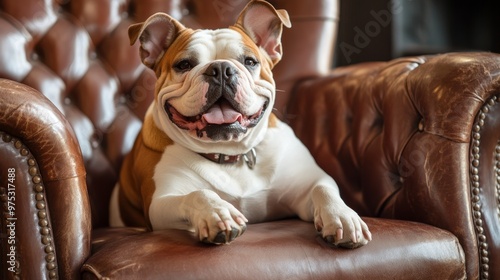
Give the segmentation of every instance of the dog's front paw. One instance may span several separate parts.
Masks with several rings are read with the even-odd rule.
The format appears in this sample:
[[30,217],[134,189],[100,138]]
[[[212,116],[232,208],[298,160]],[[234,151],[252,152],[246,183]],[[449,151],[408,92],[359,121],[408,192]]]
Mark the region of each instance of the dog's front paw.
[[367,244],[372,238],[371,232],[365,222],[361,219],[357,213],[343,203],[335,205],[321,206],[316,209],[314,217],[315,226],[327,243],[346,248],[357,248]]
[[191,215],[191,223],[194,227],[200,241],[207,243],[220,244],[227,244],[243,234],[246,229],[246,224],[248,221],[244,215],[231,204],[225,201],[212,191],[202,190],[192,194],[195,199]]

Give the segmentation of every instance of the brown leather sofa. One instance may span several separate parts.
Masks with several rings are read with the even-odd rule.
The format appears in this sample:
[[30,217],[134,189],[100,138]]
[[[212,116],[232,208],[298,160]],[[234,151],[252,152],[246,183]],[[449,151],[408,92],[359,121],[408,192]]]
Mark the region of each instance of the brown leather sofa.
[[205,26],[211,28],[230,25],[246,1],[122,0],[28,0],[24,1],[2,0],[0,6],[0,125],[1,279],[392,279],[500,279],[500,55],[489,53],[458,53],[397,59],[389,62],[366,63],[330,70],[337,20],[337,1],[271,1],[275,6],[289,10],[293,27],[284,34],[284,58],[275,71],[279,91],[277,107],[280,117],[288,122],[311,151],[321,166],[337,180],[344,200],[364,217],[373,234],[373,241],[362,248],[351,250],[330,247],[316,234],[312,224],[293,219],[250,225],[244,235],[229,245],[213,246],[200,243],[183,231],[171,230],[148,232],[140,228],[108,228],[108,202],[122,160],[129,150],[140,128],[145,111],[151,99],[155,80],[153,73],[140,64],[137,46],[128,46],[127,27],[157,11],[168,12],[192,27]]

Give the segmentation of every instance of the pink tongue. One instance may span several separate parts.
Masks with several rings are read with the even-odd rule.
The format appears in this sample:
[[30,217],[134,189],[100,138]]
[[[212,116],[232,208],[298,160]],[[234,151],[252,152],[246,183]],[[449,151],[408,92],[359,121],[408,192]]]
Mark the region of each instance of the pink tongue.
[[204,114],[202,116],[205,121],[210,124],[230,124],[240,120],[242,116],[240,112],[235,111],[231,105],[225,102],[221,104],[215,104]]

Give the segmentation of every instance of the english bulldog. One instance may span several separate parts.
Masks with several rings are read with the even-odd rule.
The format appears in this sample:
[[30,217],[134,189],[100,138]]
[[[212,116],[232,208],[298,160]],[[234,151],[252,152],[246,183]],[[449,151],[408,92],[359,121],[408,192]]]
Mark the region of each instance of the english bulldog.
[[244,233],[247,223],[256,223],[296,216],[305,221],[314,222],[316,229],[326,241],[334,245],[353,248],[367,244],[372,238],[366,223],[341,200],[336,182],[319,167],[307,149],[296,137],[291,128],[272,113],[275,99],[275,84],[271,70],[280,61],[282,54],[281,36],[283,28],[292,26],[286,10],[275,10],[272,5],[264,1],[252,1],[245,8],[234,25],[228,28],[213,30],[192,30],[163,12],[154,14],[144,22],[130,26],[129,33],[131,44],[139,40],[141,61],[156,72],[155,98],[147,112],[142,129],[129,155],[125,158],[118,183],[112,196],[110,221],[113,226],[145,226],[152,230],[177,229],[192,231],[200,241],[217,244],[227,244]]

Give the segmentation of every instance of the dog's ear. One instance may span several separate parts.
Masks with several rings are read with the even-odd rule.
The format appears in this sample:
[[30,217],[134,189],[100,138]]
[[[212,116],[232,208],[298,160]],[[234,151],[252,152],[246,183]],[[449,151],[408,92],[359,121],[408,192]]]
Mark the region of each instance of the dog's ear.
[[144,22],[131,25],[128,30],[128,33],[131,46],[139,39],[140,45],[140,56],[143,63],[150,68],[154,68],[156,64],[164,54],[166,49],[170,46],[177,36],[180,31],[185,28],[181,23],[164,13],[156,13],[150,17]]
[[282,36],[283,26],[290,28],[291,24],[288,14],[286,10],[277,10],[268,2],[257,0],[249,3],[240,14],[236,24],[236,26],[244,30],[253,40],[258,46],[263,48],[270,57],[274,65],[281,59],[282,55],[281,34]]

